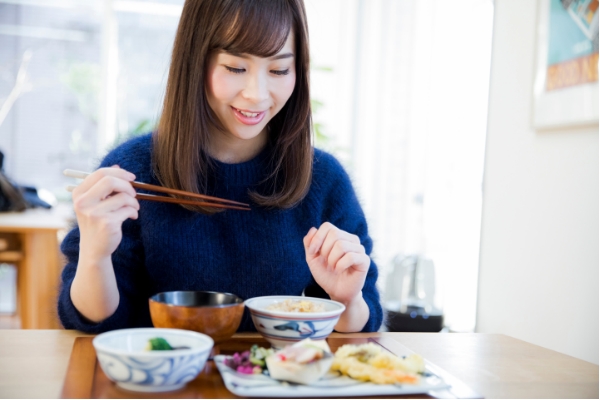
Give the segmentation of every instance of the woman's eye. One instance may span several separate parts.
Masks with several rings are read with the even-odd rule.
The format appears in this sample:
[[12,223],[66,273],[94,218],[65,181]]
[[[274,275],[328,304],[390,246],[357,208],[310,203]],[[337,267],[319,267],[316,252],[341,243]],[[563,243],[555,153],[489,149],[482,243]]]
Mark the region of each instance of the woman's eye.
[[236,74],[240,74],[246,71],[244,70],[246,69],[232,68],[234,67],[225,66],[226,69],[231,72]]
[[276,75],[287,75],[289,73],[289,69],[285,69],[287,70],[273,70],[270,72]]

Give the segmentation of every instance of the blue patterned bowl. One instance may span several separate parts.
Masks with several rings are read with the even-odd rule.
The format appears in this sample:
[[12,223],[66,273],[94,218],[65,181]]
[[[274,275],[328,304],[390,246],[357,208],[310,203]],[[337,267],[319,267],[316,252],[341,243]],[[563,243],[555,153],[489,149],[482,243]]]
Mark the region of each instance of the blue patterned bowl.
[[[344,305],[336,301],[300,296],[263,296],[249,299],[245,301],[257,330],[274,348],[282,348],[309,337],[314,340],[325,339],[332,331],[345,309]],[[290,312],[269,310],[268,307],[286,300],[297,301],[308,300],[313,303],[323,305],[325,311],[319,312]]]
[[[182,387],[197,376],[203,368],[214,344],[213,340],[209,336],[195,332],[177,329],[136,328],[111,331],[101,334],[94,338],[93,342],[100,365],[105,374],[120,387],[131,391],[152,392],[160,392],[176,390]],[[186,346],[190,349],[183,349],[160,351],[151,351],[145,350],[149,339],[158,337],[164,338],[172,347]]]

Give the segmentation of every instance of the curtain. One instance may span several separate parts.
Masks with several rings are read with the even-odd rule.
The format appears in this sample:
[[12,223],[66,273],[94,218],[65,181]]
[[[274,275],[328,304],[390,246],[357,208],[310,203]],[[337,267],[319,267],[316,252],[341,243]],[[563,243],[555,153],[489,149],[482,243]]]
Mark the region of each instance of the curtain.
[[[452,331],[473,331],[475,323],[483,167],[485,141],[493,8],[492,0],[466,0],[455,2],[440,0],[306,0],[311,37],[313,97],[322,105],[316,109],[315,120],[321,133],[317,136],[316,145],[332,152],[340,158],[350,173],[366,214],[374,244],[373,257],[380,267],[380,288],[385,290],[387,276],[392,270],[394,257],[400,254],[418,254],[433,261],[436,273],[436,305],[443,308],[446,324]],[[393,300],[397,293],[387,290],[383,300]]]

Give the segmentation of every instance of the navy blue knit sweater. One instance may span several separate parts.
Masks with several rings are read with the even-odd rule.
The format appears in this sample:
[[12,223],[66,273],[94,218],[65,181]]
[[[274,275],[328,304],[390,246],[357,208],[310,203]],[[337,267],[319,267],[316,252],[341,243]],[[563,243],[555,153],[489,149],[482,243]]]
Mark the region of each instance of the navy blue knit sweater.
[[[358,235],[368,254],[372,251],[372,241],[368,235],[366,221],[348,176],[336,159],[323,151],[315,150],[312,182],[307,196],[296,206],[290,209],[266,209],[256,206],[250,211],[229,210],[210,216],[189,211],[175,204],[140,201],[139,219],[125,221],[123,225],[123,238],[112,259],[120,295],[120,302],[115,314],[98,324],[90,323],[75,308],[70,297],[70,289],[77,267],[79,252],[79,230],[76,226],[64,239],[61,248],[68,261],[63,272],[58,308],[60,318],[65,328],[95,333],[122,328],[152,326],[147,298],[158,292],[178,290],[202,290],[234,293],[244,299],[268,295],[301,295],[306,288],[318,289],[305,260],[303,238],[312,226],[317,227],[327,221],[348,232]],[[269,149],[265,150],[252,160],[237,164],[227,164],[216,161],[216,173],[209,183],[209,194],[219,197],[249,203],[248,189],[255,189],[265,175]],[[117,164],[136,175],[136,181],[158,184],[151,170],[151,135],[146,135],[129,141],[110,152],[102,162],[101,167]],[[376,283],[378,273],[376,265],[372,261],[362,293],[369,307],[370,317],[362,331],[377,331],[382,323],[382,313]],[[246,309],[239,331],[255,331],[254,325]]]

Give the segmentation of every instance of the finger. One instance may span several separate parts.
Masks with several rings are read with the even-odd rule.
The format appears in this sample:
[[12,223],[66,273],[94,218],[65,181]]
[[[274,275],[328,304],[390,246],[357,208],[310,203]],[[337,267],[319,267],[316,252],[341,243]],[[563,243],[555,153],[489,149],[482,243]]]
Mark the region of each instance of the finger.
[[337,242],[342,240],[340,232],[342,232],[337,229],[335,230],[331,229],[328,233],[319,251],[322,256],[328,259],[331,251]]
[[[102,217],[92,221],[95,226],[95,231],[100,232],[104,235],[108,235],[110,236],[119,234],[122,230],[122,225],[125,220],[129,218],[134,219],[138,219],[138,211],[132,207],[124,206],[117,210],[103,215]],[[85,232],[82,229],[82,234]]]
[[112,176],[127,181],[131,181],[135,180],[135,175],[117,166],[114,166],[110,168],[101,168],[91,173],[88,177],[84,179],[78,187],[77,191],[82,193],[86,192],[97,183],[105,176]]
[[306,251],[308,250],[308,247],[311,241],[315,234],[316,234],[317,230],[315,227],[311,227],[307,234],[303,239],[303,243]]
[[308,248],[308,255],[315,255],[321,248],[328,234],[332,230],[338,230],[334,225],[328,222],[324,222],[319,228],[315,234],[310,241],[310,244]]
[[130,207],[138,211],[140,207],[138,200],[127,193],[121,192],[102,201],[93,209],[97,213],[104,213],[104,214],[116,211],[123,207]]
[[327,270],[327,266],[326,259],[325,259],[321,256],[317,254],[317,255],[310,258],[310,256],[307,256],[307,264],[312,275],[315,276],[322,274],[323,270]]
[[106,218],[99,222],[97,226],[102,226],[102,224],[107,227],[107,231],[115,234],[120,231],[124,221],[129,218],[134,219],[138,219],[138,211],[132,207],[126,206],[105,215]]
[[324,257],[329,258],[329,255],[333,247],[337,241],[344,241],[360,245],[360,241],[357,236],[351,234],[345,231],[336,228],[335,230],[330,230],[322,246],[321,247],[320,252]]
[[342,272],[350,268],[353,268],[357,271],[364,272],[365,276],[368,271],[370,264],[370,258],[368,255],[359,253],[349,252],[344,255],[335,265],[333,271],[337,274]]
[[329,268],[334,269],[341,258],[343,258],[347,253],[351,253],[364,254],[365,250],[362,245],[343,240],[338,240],[334,245],[331,251],[327,257],[327,264]]
[[360,238],[356,235],[350,233],[337,227],[329,222],[326,222],[322,224],[322,228],[326,227],[335,228],[330,230],[336,231],[339,236],[340,239],[348,240],[348,241],[360,244]]
[[122,222],[129,218],[135,220],[138,218],[138,210],[128,206],[125,206],[111,213],[114,218],[119,221]]
[[[113,213],[122,209],[123,208],[131,208],[137,212],[139,209],[139,204],[137,200],[125,193],[120,193],[116,195],[98,203],[94,206],[82,210],[78,210],[77,216],[83,216],[94,223],[106,224],[110,224],[112,219],[115,219]],[[122,223],[122,220],[118,221]]]
[[74,193],[74,201],[77,207],[81,209],[94,205],[101,201],[106,199],[110,194],[123,192],[132,197],[136,197],[136,192],[129,182],[120,178],[112,176],[104,176],[93,186],[85,192],[78,191],[78,193]]

